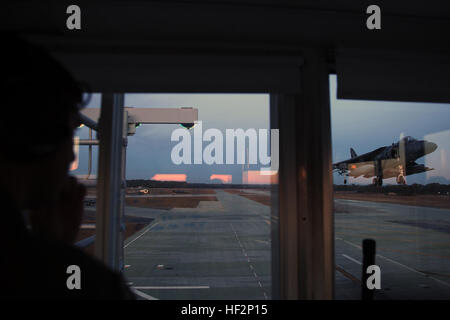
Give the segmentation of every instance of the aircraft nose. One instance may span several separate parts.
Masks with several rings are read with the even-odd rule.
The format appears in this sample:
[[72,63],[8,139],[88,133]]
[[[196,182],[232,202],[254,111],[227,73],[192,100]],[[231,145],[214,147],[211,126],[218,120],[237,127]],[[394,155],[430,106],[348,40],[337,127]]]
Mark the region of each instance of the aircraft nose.
[[425,144],[425,153],[428,154],[434,152],[437,148],[438,147],[436,143],[426,141]]

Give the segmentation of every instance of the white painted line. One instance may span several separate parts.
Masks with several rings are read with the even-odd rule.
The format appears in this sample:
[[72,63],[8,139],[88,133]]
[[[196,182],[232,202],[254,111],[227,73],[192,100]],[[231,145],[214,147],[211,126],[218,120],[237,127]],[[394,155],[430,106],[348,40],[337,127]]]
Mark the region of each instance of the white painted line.
[[147,228],[147,229],[134,239],[126,244],[124,247],[125,248],[127,247],[134,242],[144,235],[146,233],[152,229],[154,227],[159,224],[159,222],[152,225]]
[[352,246],[361,250],[362,250],[362,247],[358,245],[354,244],[353,243],[346,240],[341,240],[348,244]]
[[145,290],[168,290],[191,289],[210,289],[210,286],[135,286],[134,289]]
[[259,285],[263,291],[264,296],[267,300],[267,296],[263,288],[262,287],[261,283],[259,280],[259,278],[251,262],[250,258],[247,253],[244,246],[242,244],[234,227],[232,223],[230,223],[231,228],[235,235],[235,237],[239,244],[245,257],[247,257],[247,261],[250,269],[253,273],[253,274]]
[[132,287],[131,290],[137,295],[147,300],[160,300],[154,297],[149,295],[148,295]]
[[450,287],[450,284],[446,282],[433,277],[426,274],[422,272],[416,270],[398,262],[389,258],[383,256],[379,254],[377,254],[377,256],[393,263],[403,267],[411,271],[416,273],[434,280],[446,286]]
[[[410,271],[421,275],[434,280],[439,283],[444,285],[450,287],[450,284],[446,282],[416,270],[401,263],[391,259],[379,254],[377,254],[375,255],[390,262],[398,265]],[[336,239],[341,240],[348,244],[361,250],[362,250],[362,247],[352,243],[346,240],[336,238]]]
[[429,276],[428,277],[448,287],[450,287],[450,284],[442,280]]
[[412,272],[416,273],[423,276],[425,276],[427,275],[423,273],[407,266],[400,263],[396,261],[383,256],[379,254],[375,255],[386,260],[392,263],[396,264],[405,268]]
[[363,264],[359,261],[345,254],[342,254],[342,256],[348,259],[353,262],[357,263],[357,264],[361,265]]

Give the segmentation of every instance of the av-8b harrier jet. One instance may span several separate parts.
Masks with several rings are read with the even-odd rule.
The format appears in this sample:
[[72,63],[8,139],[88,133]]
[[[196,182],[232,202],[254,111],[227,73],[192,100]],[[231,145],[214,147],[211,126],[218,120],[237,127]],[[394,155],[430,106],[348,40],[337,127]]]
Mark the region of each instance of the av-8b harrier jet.
[[435,151],[438,147],[435,143],[423,140],[417,140],[409,136],[406,136],[396,143],[394,143],[390,146],[385,146],[364,154],[358,156],[352,148],[350,149],[351,159],[343,161],[333,164],[333,171],[337,171],[341,175],[345,175],[344,184],[346,184],[348,176],[357,177],[362,176],[366,178],[374,177],[372,182],[376,185],[381,186],[384,179],[395,177],[398,184],[406,184],[405,176],[433,170],[433,168],[429,168],[415,162],[417,159]]

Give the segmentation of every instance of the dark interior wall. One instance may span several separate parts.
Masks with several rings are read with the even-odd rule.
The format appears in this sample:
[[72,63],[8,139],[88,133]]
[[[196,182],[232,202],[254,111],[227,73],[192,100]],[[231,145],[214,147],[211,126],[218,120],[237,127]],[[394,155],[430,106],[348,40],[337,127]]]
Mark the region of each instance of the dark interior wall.
[[[66,29],[66,9],[70,2],[60,1],[23,1],[6,4],[1,19],[1,30],[13,30],[48,48],[82,81],[89,79],[94,90],[160,91],[176,91],[197,92],[201,86],[204,91],[213,91],[295,92],[299,85],[297,75],[292,67],[301,66],[302,49],[310,47],[320,47],[327,53],[331,73],[336,71],[336,53],[342,50],[364,50],[369,53],[375,50],[394,51],[404,57],[412,52],[423,56],[425,61],[429,55],[449,55],[450,43],[447,36],[450,32],[450,6],[442,1],[377,1],[382,10],[382,30],[369,31],[365,26],[367,15],[365,11],[371,1],[208,1],[81,1],[76,3],[81,7],[82,29],[74,31]],[[209,80],[213,74],[222,74],[223,83],[212,84]]]

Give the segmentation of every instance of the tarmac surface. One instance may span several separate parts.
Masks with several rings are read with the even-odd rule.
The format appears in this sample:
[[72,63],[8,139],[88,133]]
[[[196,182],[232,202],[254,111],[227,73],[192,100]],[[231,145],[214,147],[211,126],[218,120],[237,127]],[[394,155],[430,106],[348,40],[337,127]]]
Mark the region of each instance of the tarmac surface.
[[[271,264],[270,207],[236,194],[216,190],[217,201],[200,201],[198,208],[178,208],[166,210],[126,207],[126,216],[154,219],[152,223],[125,242],[125,274],[130,284],[141,299],[233,299],[238,300],[271,298]],[[361,293],[362,256],[361,243],[364,238],[376,239],[377,247],[376,264],[381,268],[381,290],[376,290],[375,299],[450,299],[450,210],[364,201],[335,199],[335,299],[360,299]]]
[[143,299],[254,299],[259,300],[270,299],[271,289],[271,276],[270,207],[240,196],[217,190],[215,195],[219,201],[202,201],[197,208],[177,208],[170,210],[161,210],[126,207],[126,216],[138,216],[155,219],[152,223],[125,243],[125,275],[138,296]]
[[346,272],[336,272],[336,299],[360,299],[360,282],[362,271],[362,240],[366,238],[375,239],[377,252],[375,264],[381,268],[381,290],[376,290],[375,299],[450,299],[450,210],[375,202],[336,199],[335,204],[335,263],[337,268]]

